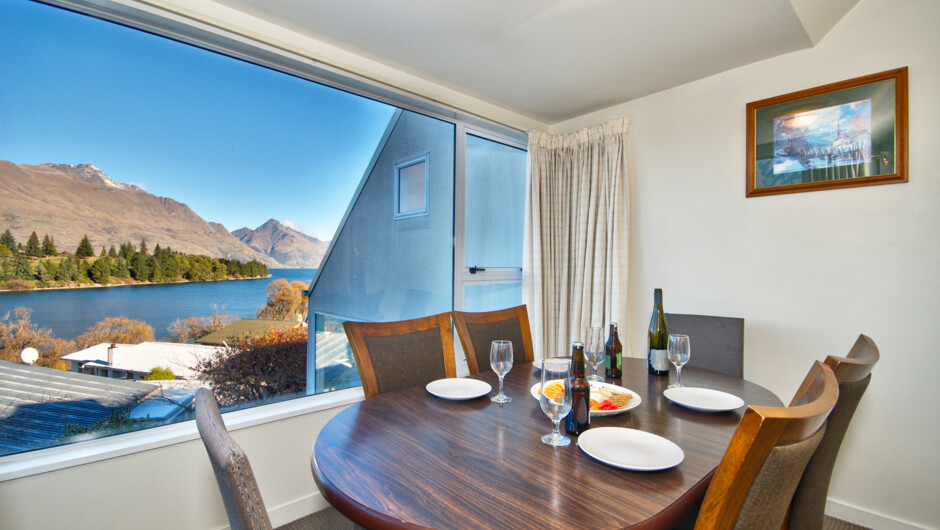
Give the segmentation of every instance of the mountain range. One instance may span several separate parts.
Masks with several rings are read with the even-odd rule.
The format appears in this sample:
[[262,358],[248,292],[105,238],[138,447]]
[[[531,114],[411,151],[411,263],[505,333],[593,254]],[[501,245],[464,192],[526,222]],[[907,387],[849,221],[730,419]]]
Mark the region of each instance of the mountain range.
[[303,233],[282,224],[274,219],[270,219],[264,224],[253,230],[246,227],[233,231],[232,235],[251,248],[276,260],[285,267],[307,268],[312,263],[319,265],[330,243]]
[[92,164],[71,165],[59,164],[26,165],[0,160],[0,232],[8,228],[19,243],[25,243],[33,230],[41,237],[46,233],[53,238],[58,250],[74,252],[82,238],[86,234],[96,250],[130,241],[136,245],[145,238],[151,250],[156,244],[189,254],[200,254],[243,261],[256,260],[274,268],[317,268],[329,243],[304,234],[271,219],[255,230],[241,228],[233,234],[220,224],[204,220],[185,204],[169,198],[152,195],[138,186],[116,182]]

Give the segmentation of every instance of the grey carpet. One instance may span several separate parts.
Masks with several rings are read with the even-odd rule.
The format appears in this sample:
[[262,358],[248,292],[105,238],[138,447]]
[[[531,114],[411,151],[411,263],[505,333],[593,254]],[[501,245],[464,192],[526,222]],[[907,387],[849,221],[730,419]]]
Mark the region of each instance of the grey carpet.
[[[353,530],[355,527],[354,523],[338,512],[335,508],[330,507],[326,509],[307,516],[280,527],[283,530]],[[870,530],[865,527],[844,521],[828,516],[826,516],[824,524],[824,530]]]

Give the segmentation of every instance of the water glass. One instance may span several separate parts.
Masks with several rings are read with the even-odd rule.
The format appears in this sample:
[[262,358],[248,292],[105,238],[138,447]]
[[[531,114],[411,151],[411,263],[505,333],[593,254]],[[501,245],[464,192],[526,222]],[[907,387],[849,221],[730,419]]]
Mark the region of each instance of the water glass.
[[585,355],[586,361],[592,366],[592,373],[586,378],[590,381],[595,381],[604,382],[604,377],[600,372],[600,367],[605,363],[605,353],[603,331],[601,327],[590,327],[585,329]]
[[505,375],[511,370],[513,363],[513,351],[511,342],[504,340],[496,340],[491,342],[490,355],[490,359],[492,370],[499,376],[499,391],[497,395],[492,397],[491,401],[501,404],[511,402],[511,398],[503,393],[503,380]]
[[676,334],[672,334],[668,335],[667,355],[668,360],[676,367],[677,378],[675,384],[668,385],[668,388],[676,388],[683,387],[681,380],[681,369],[683,365],[689,361],[690,355],[690,341],[688,335]]
[[[571,439],[559,432],[559,423],[570,411],[572,405],[570,384],[571,366],[571,360],[566,358],[550,358],[542,360],[540,392],[540,405],[542,410],[553,422],[553,432],[541,437],[542,442],[554,446],[568,446]],[[548,388],[548,395],[545,394]]]

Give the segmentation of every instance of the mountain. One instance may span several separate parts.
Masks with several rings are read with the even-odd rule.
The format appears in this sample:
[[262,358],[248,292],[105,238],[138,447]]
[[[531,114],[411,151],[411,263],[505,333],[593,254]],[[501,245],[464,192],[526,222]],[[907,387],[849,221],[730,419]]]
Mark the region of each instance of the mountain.
[[307,268],[318,268],[330,242],[310,236],[286,226],[274,219],[270,219],[262,225],[253,230],[246,227],[233,231],[233,235],[251,248],[275,259],[286,267]]
[[90,164],[70,165],[53,164],[25,165],[0,160],[0,232],[8,228],[18,242],[25,242],[33,230],[41,237],[47,233],[53,238],[58,250],[74,252],[83,236],[87,234],[96,252],[103,246],[107,248],[129,241],[137,245],[143,237],[151,250],[158,244],[181,252],[247,261],[254,259],[271,267],[279,267],[278,261],[245,245],[218,223],[208,223],[184,204],[169,198],[154,196],[137,186],[115,182],[99,169]]

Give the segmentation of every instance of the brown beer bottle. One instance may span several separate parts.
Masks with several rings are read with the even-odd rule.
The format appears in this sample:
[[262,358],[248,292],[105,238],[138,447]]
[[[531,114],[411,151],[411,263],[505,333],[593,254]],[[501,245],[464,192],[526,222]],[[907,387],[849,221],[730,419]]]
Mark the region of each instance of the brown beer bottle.
[[618,337],[617,324],[612,321],[609,326],[609,336],[605,346],[605,370],[606,368],[605,378],[611,378],[618,379],[622,377],[622,347]]
[[578,436],[590,427],[590,385],[585,376],[584,345],[580,342],[573,342],[572,347],[572,370],[570,380],[570,386],[572,402],[572,407],[566,419],[566,432],[571,435]]

